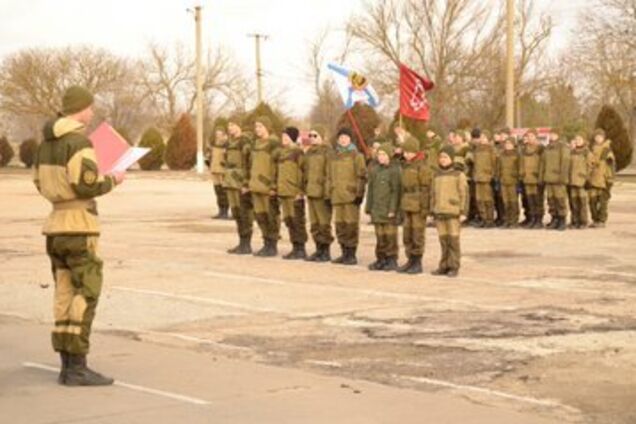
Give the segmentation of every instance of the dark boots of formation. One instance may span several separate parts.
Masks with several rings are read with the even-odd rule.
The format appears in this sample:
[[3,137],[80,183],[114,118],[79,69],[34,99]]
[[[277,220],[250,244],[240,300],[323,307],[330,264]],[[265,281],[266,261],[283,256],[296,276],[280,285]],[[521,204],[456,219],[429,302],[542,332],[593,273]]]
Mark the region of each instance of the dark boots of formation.
[[58,384],[68,386],[106,386],[114,384],[114,380],[90,369],[87,365],[86,355],[82,354],[73,354],[65,352],[60,352],[61,366],[61,370],[58,379]]

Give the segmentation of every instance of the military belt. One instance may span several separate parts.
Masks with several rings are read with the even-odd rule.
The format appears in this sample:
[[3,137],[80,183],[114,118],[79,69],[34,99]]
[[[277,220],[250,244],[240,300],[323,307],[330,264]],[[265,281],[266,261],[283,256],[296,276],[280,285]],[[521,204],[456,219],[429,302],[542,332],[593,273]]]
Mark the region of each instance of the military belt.
[[64,210],[81,209],[92,209],[94,202],[90,200],[82,200],[76,199],[74,200],[65,201],[53,203],[53,209],[56,211]]

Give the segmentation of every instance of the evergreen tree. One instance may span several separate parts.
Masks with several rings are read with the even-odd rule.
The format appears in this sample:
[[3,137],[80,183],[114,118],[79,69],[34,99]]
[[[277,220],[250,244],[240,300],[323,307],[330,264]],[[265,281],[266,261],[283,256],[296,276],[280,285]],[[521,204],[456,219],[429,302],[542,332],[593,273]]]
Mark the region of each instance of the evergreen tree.
[[150,148],[151,150],[148,154],[139,160],[139,165],[142,170],[160,170],[164,162],[164,156],[166,147],[160,132],[155,128],[153,127],[148,129],[144,132],[138,145],[139,147]]
[[38,146],[38,142],[32,138],[30,138],[23,141],[20,146],[19,151],[19,156],[21,161],[27,168],[31,168],[34,164],[35,156]]
[[629,136],[622,119],[613,107],[606,105],[600,111],[596,121],[596,128],[602,128],[606,133],[607,139],[611,140],[611,147],[616,159],[616,168],[617,172],[629,166],[632,160],[633,152],[633,143]]
[[192,125],[191,119],[188,114],[183,114],[175,126],[167,143],[164,158],[165,162],[171,170],[190,170],[196,163],[197,149],[196,132]]
[[1,136],[0,139],[0,168],[8,165],[12,159],[14,157],[15,153],[12,147],[5,136]]

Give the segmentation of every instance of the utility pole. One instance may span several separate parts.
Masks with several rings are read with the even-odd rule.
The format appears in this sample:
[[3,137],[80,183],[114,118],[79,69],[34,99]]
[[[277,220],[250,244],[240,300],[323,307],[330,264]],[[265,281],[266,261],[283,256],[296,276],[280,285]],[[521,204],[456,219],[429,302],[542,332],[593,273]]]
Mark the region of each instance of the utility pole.
[[197,173],[204,174],[203,140],[203,80],[202,57],[202,37],[201,33],[202,15],[202,5],[197,5],[194,9],[196,32],[196,118],[197,153],[196,166]]
[[263,103],[262,78],[263,74],[262,70],[260,49],[261,45],[261,39],[267,40],[268,36],[264,34],[254,33],[247,36],[255,38],[256,73],[257,83],[257,94],[258,104]]
[[506,12],[507,18],[507,29],[506,78],[506,124],[508,128],[514,128],[514,105],[515,101],[514,72],[514,29],[515,1],[513,0],[507,0]]

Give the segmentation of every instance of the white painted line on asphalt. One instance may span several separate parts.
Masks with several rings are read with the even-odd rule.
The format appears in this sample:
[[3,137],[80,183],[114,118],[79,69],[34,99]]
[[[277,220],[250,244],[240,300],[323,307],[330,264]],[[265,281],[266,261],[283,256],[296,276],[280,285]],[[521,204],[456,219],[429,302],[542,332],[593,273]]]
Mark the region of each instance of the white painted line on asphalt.
[[363,295],[390,298],[401,299],[411,301],[431,301],[452,304],[456,304],[468,306],[480,309],[507,310],[511,310],[515,307],[491,305],[485,305],[467,301],[438,297],[426,296],[410,294],[390,292],[379,290],[363,289],[335,286],[327,284],[297,283],[283,280],[249,276],[231,273],[225,273],[213,271],[207,271],[203,274],[210,276],[263,283],[284,286],[289,286],[318,289],[322,289],[353,293]]
[[[176,393],[145,387],[116,380],[113,385],[136,391],[176,400],[187,403],[198,405],[209,405],[211,402],[204,400]],[[56,373],[60,372],[58,368],[43,364],[31,362],[24,362],[22,365],[27,368],[38,369]]]
[[207,297],[203,297],[190,295],[171,293],[154,290],[130,288],[131,287],[113,286],[110,289],[115,290],[147,295],[192,301],[211,304],[218,306],[253,311],[273,313],[283,313],[283,312],[275,309],[258,307],[256,306],[224,301]]
[[397,379],[407,380],[419,383],[462,391],[476,393],[492,397],[496,397],[503,398],[525,403],[554,408],[568,409],[572,412],[580,412],[575,408],[568,406],[556,401],[547,399],[541,399],[525,396],[516,395],[511,393],[476,386],[457,384],[442,380],[433,379],[422,377],[410,376],[394,375]]

